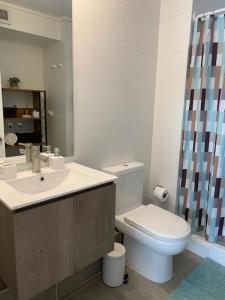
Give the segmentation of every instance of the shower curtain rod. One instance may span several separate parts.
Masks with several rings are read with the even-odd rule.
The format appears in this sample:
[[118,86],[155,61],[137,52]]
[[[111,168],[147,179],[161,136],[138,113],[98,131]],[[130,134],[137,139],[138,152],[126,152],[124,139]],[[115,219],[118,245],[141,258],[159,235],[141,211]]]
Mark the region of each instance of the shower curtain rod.
[[198,19],[206,17],[210,15],[215,14],[217,15],[225,13],[225,8],[221,8],[223,9],[220,9],[212,11],[206,12],[202,14],[197,14],[199,15],[194,16],[194,19]]

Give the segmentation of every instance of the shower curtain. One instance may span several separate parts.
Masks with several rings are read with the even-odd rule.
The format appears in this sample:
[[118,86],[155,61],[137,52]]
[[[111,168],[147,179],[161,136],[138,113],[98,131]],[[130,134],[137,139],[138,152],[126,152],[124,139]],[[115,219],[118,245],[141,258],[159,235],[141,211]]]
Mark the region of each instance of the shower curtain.
[[199,19],[195,21],[191,51],[191,55],[188,66],[183,123],[178,194],[179,202],[179,213],[191,222],[192,232],[204,231],[206,238],[209,242],[215,242],[224,238],[225,234],[225,15],[216,16],[211,15],[203,20]]

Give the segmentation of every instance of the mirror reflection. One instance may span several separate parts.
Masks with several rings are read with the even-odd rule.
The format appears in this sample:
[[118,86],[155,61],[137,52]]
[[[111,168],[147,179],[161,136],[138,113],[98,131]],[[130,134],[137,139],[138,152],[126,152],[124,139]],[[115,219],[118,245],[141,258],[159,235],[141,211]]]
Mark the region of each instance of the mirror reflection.
[[40,146],[41,151],[51,151],[55,148],[59,148],[62,156],[73,156],[73,114],[72,61],[72,0],[56,1],[47,0],[43,1],[29,0],[6,0],[0,4],[0,107],[0,157],[14,157],[18,158],[17,162],[29,162],[29,146],[36,145]]

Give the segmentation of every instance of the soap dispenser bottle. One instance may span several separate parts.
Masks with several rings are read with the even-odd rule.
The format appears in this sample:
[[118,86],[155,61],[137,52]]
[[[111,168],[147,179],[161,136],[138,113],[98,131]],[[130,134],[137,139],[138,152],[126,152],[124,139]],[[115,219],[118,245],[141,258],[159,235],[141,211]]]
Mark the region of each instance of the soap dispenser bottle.
[[49,161],[50,156],[51,156],[55,155],[51,152],[51,146],[43,145],[42,147],[42,151],[41,155],[44,157],[46,157],[46,161],[50,162]]
[[54,155],[50,156],[49,159],[49,167],[55,170],[64,169],[64,157],[62,156],[60,156],[60,149],[58,148],[54,148]]
[[60,149],[58,148],[54,148],[54,156],[59,157],[60,155]]

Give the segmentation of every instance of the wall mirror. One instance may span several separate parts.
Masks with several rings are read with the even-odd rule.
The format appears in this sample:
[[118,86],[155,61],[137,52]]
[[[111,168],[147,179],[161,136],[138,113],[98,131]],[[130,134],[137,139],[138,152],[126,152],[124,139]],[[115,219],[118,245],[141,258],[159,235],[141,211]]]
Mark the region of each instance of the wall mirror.
[[43,150],[45,145],[49,145],[53,148],[60,148],[62,156],[72,156],[74,151],[73,140],[73,116],[72,41],[72,0],[5,0],[4,2],[0,1],[0,157],[6,157],[18,163],[27,162],[23,151],[28,144],[39,145]]

